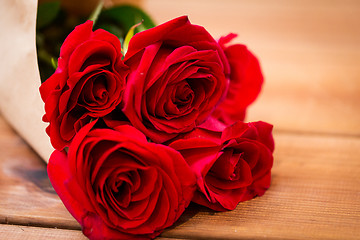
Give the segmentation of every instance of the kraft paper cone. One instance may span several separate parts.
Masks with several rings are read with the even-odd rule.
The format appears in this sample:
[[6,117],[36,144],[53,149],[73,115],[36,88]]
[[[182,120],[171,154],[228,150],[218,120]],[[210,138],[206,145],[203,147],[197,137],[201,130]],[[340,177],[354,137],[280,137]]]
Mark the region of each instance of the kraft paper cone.
[[46,162],[53,150],[49,138],[45,133],[46,123],[42,122],[42,117],[44,113],[44,105],[42,101],[38,90],[41,83],[37,63],[35,37],[36,32],[35,28],[37,5],[37,0],[2,0],[0,3],[0,27],[1,31],[0,44],[0,110],[1,114],[9,123]]

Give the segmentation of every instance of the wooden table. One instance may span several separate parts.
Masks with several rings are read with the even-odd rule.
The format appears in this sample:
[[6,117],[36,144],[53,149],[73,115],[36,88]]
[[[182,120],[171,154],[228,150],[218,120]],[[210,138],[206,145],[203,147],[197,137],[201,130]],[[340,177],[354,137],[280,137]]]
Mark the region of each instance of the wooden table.
[[[231,31],[238,32],[240,36],[237,41],[246,43],[261,60],[266,80],[262,94],[249,111],[248,120],[265,120],[275,125],[274,135],[276,146],[272,185],[264,196],[239,204],[234,211],[219,213],[191,205],[175,226],[164,231],[160,239],[360,239],[360,22],[360,2],[348,0],[318,1],[234,1],[228,0],[216,1],[202,0],[196,1],[186,0],[178,1],[174,7],[174,1],[144,1],[144,6],[158,23],[183,14],[188,14],[191,21],[204,26],[216,37]],[[0,115],[0,239],[85,239],[80,230],[80,226],[66,210],[52,188],[47,176],[45,164],[9,126]]]

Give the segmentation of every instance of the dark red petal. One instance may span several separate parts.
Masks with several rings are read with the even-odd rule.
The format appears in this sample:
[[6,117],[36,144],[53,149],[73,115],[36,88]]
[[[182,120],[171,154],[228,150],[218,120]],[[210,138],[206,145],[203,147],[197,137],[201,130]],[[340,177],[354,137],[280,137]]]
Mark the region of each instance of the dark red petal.
[[91,37],[92,33],[93,22],[91,21],[87,21],[83,24],[79,25],[68,35],[63,44],[60,51],[60,58],[62,62],[68,63],[68,60],[71,54],[77,46],[87,40]]
[[52,185],[64,204],[67,209],[80,224],[83,224],[83,219],[87,214],[87,213],[93,209],[87,196],[78,184],[76,179],[70,171],[69,166],[69,161],[66,153],[55,150],[50,157],[47,167],[48,175]]

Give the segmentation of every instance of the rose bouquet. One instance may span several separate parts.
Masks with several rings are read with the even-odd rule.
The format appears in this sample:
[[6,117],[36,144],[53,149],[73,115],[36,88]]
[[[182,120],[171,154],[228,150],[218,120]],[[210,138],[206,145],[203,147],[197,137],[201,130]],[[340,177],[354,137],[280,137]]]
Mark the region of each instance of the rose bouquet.
[[274,145],[271,125],[264,122],[243,123],[247,106],[253,102],[259,93],[263,79],[258,60],[244,45],[230,43],[235,36],[231,34],[216,41],[202,26],[192,25],[186,15],[132,35],[135,27],[131,28],[122,43],[117,36],[100,28],[95,31],[91,20],[77,26],[67,37],[61,47],[56,70],[40,87],[41,96],[45,104],[44,121],[49,123],[46,131],[55,150],[49,159],[48,172],[52,185],[69,211],[80,224],[85,235],[91,239],[141,239],[154,238],[178,219],[191,201],[218,211],[233,210],[239,202],[263,195],[270,184]]

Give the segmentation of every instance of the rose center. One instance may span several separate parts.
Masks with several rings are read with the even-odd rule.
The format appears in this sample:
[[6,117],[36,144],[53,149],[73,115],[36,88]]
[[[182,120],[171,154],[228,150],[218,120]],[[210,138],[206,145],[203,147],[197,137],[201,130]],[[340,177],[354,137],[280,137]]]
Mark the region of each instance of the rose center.
[[181,110],[185,108],[186,108],[192,104],[194,97],[194,93],[187,82],[185,81],[183,81],[181,85],[176,88],[175,92],[175,96],[174,103],[180,111]]
[[243,153],[238,153],[233,155],[237,159],[236,164],[233,168],[232,174],[229,177],[230,180],[239,180],[241,176],[241,161],[243,161]]
[[108,97],[107,84],[105,76],[101,75],[97,77],[94,82],[92,92],[95,100],[99,102],[106,102]]
[[128,207],[130,203],[131,199],[131,188],[130,184],[124,181],[120,181],[115,184],[116,188],[112,190],[112,195],[113,193],[114,198],[117,202],[118,205],[124,208]]
[[243,172],[242,171],[243,164],[242,163],[244,162],[243,157],[243,153],[241,152],[235,151],[234,149],[230,148],[228,149],[224,149],[222,153],[210,170],[210,173],[218,178],[220,178],[226,180],[232,180],[230,181],[239,180],[242,176]]
[[79,100],[81,99],[82,105],[85,107],[94,107],[101,106],[107,103],[108,102],[109,94],[107,88],[107,80],[105,75],[103,74],[99,74],[89,78],[84,86],[81,94],[82,94],[81,98]]

